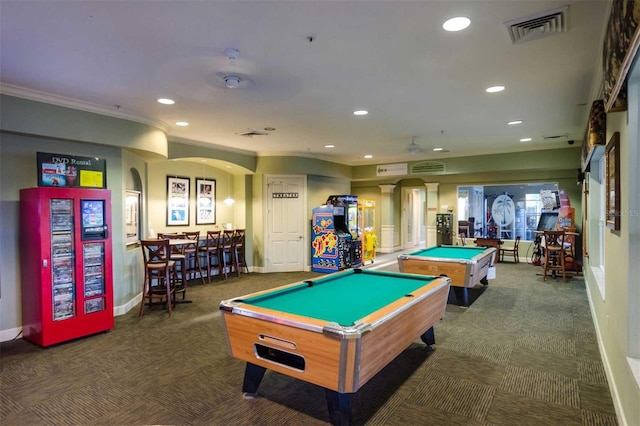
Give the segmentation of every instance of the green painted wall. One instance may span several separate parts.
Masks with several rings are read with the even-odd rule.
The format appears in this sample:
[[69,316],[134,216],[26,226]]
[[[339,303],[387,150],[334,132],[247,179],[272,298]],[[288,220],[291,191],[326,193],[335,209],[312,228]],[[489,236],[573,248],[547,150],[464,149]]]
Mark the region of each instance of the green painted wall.
[[0,121],[2,131],[28,135],[45,136],[50,138],[71,141],[87,142],[99,145],[124,148],[139,151],[139,155],[144,155],[150,158],[162,158],[167,156],[167,141],[165,133],[152,126],[122,119],[29,100],[0,94]]
[[[581,150],[580,146],[568,147],[563,147],[559,149],[554,149],[511,153],[450,158],[437,160],[445,164],[446,170],[442,173],[425,174],[415,175],[415,178],[420,178],[428,182],[436,182],[448,175],[465,175],[478,174],[483,175],[488,172],[497,171],[506,173],[510,172],[522,175],[534,171],[552,171],[573,169],[577,176],[577,170],[581,165]],[[385,183],[393,183],[403,176],[377,177],[376,172],[377,165],[368,165],[366,166],[358,166],[353,168],[352,178],[354,182],[364,180],[374,180]],[[410,171],[411,165],[422,161],[408,162]]]

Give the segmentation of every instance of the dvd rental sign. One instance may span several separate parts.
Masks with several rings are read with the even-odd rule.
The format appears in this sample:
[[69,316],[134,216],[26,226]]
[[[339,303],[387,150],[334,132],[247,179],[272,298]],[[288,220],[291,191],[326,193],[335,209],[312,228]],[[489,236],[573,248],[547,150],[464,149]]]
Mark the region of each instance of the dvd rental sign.
[[74,188],[106,188],[106,160],[95,157],[84,157],[59,154],[45,153],[37,152],[38,181],[38,186],[51,187]]

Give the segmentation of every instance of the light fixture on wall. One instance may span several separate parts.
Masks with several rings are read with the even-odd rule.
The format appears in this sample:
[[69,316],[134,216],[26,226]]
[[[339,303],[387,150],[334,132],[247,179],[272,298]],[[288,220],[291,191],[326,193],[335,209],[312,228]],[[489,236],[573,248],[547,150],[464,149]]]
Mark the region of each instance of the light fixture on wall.
[[232,176],[233,175],[229,174],[228,181],[228,194],[227,198],[223,201],[226,205],[230,206],[234,204],[235,202],[235,201],[231,196],[230,187],[230,183]]

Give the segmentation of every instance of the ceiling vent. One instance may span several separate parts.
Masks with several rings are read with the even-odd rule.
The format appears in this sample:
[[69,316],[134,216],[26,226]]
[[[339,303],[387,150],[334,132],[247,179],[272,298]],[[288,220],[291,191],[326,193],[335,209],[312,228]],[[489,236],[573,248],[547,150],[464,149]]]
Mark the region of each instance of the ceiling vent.
[[510,37],[513,44],[517,44],[567,31],[568,29],[568,10],[569,6],[563,6],[563,7],[550,10],[518,19],[505,22],[504,24],[507,28]]
[[265,136],[269,135],[269,133],[257,131],[252,131],[254,130],[242,133],[239,133],[239,136],[249,137],[260,136]]
[[557,139],[568,138],[568,134],[562,134],[560,135],[555,135],[547,136],[543,136],[543,140],[553,140]]

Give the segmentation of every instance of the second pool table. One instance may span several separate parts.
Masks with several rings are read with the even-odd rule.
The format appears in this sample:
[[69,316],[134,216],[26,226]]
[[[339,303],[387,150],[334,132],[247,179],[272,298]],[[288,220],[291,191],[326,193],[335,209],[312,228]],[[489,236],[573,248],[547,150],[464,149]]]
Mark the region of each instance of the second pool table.
[[356,269],[350,269],[309,280],[295,283],[221,302],[220,308],[232,355],[246,362],[243,391],[248,396],[254,395],[267,369],[318,385],[325,388],[331,421],[335,424],[349,423],[351,396],[419,337],[428,345],[435,343],[433,326],[444,316],[450,284],[450,278]]
[[479,284],[488,284],[487,277],[489,270],[493,265],[496,248],[440,245],[427,248],[398,256],[398,264],[400,272],[436,276],[448,276],[451,280],[451,285],[458,298],[462,295],[464,300],[462,304],[468,306],[468,292],[464,290],[457,290],[456,287],[466,289],[475,287]]

